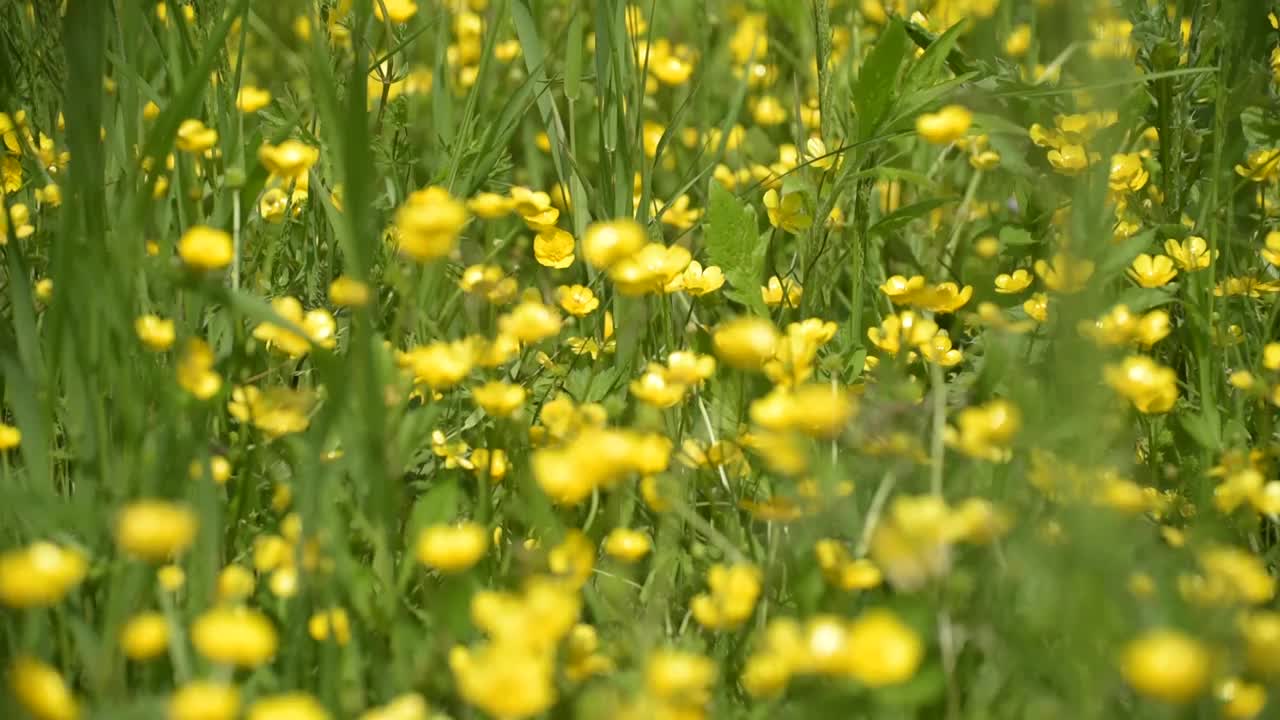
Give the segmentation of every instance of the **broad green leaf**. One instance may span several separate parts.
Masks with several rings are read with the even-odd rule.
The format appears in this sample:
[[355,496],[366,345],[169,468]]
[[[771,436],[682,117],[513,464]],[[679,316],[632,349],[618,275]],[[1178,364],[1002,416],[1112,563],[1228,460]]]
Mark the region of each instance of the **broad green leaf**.
[[861,67],[853,93],[854,101],[858,116],[858,138],[864,141],[873,135],[887,113],[891,103],[900,68],[906,52],[907,37],[901,22],[895,19],[888,24]]
[[968,28],[968,23],[959,22],[927,45],[923,54],[908,70],[903,82],[903,97],[910,97],[913,93],[933,86],[941,80],[948,57],[954,49],[962,31]]
[[725,292],[726,296],[743,304],[762,317],[768,317],[768,311],[759,292],[767,247],[757,236],[757,223],[754,209],[740,201],[717,182],[712,181],[710,185],[708,219],[706,239],[709,262],[721,268],[730,286]]
[[1032,245],[1036,242],[1028,231],[1022,228],[1012,226],[1008,226],[1001,229],[999,235],[999,239],[1002,246],[1027,246]]

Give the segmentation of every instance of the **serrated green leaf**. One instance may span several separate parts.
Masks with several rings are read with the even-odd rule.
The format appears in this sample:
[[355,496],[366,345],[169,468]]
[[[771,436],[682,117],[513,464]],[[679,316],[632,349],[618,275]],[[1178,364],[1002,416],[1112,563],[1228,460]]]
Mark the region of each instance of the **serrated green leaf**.
[[756,234],[757,222],[754,209],[740,201],[716,181],[710,183],[708,218],[706,237],[708,257],[711,263],[720,267],[730,286],[725,292],[726,296],[745,305],[760,316],[767,316],[768,312],[759,291],[764,270],[767,244],[759,239]]
[[871,138],[888,112],[894,93],[894,89],[906,51],[907,37],[901,22],[895,18],[888,24],[863,64],[853,91],[853,96],[858,118],[858,139],[863,140]]

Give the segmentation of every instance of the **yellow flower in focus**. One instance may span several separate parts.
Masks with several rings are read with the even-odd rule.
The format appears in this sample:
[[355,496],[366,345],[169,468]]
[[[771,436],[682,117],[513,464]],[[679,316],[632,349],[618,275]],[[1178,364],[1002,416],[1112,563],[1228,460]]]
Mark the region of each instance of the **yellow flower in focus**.
[[196,225],[188,229],[181,237],[177,247],[178,255],[187,266],[198,271],[211,271],[223,269],[233,262],[233,246],[230,234],[208,226]]
[[1011,273],[1002,273],[996,276],[994,283],[996,292],[1002,294],[1014,294],[1026,289],[1032,282],[1032,275],[1025,269],[1018,269]]
[[425,565],[444,573],[457,573],[469,569],[476,564],[486,551],[488,546],[488,536],[484,527],[471,521],[450,525],[434,525],[423,530],[417,539],[416,548],[417,559]]
[[1149,174],[1143,165],[1141,156],[1137,153],[1113,154],[1111,161],[1109,180],[1109,186],[1112,191],[1118,193],[1136,192],[1140,190],[1146,185],[1149,178]]
[[218,142],[218,134],[216,130],[207,127],[199,119],[185,119],[179,126],[175,143],[177,148],[182,151],[194,154],[204,153],[212,148]]
[[77,720],[80,716],[79,705],[64,679],[56,669],[38,660],[24,655],[13,660],[8,669],[8,683],[14,699],[36,720]]
[[130,618],[121,630],[120,639],[120,646],[125,656],[134,661],[145,661],[161,656],[168,650],[169,636],[168,622],[163,614],[156,612],[144,612]]
[[1178,274],[1171,257],[1160,255],[1152,256],[1146,253],[1141,253],[1134,260],[1131,266],[1127,271],[1128,276],[1142,287],[1147,288],[1160,287],[1169,283]]
[[256,667],[268,661],[275,655],[278,645],[278,637],[275,629],[268,618],[258,611],[243,607],[213,608],[198,616],[192,624],[190,635],[193,646],[200,654],[211,662],[246,668]]
[[1189,236],[1180,243],[1173,239],[1167,239],[1164,245],[1166,253],[1177,265],[1180,269],[1190,272],[1209,267],[1216,253],[1210,253],[1206,241],[1200,236]]
[[924,657],[924,645],[917,633],[898,619],[896,615],[887,609],[872,609],[862,613],[848,628],[849,674],[865,686],[878,687],[900,684],[914,676]]
[[206,681],[192,681],[178,688],[170,697],[167,707],[169,720],[235,720],[239,713],[240,705],[239,691],[233,685]]
[[705,268],[697,261],[691,261],[681,274],[668,283],[665,289],[668,293],[682,290],[694,297],[706,295],[724,286],[725,278],[720,267],[714,266],[709,266]]
[[768,189],[764,195],[763,202],[771,225],[788,233],[798,234],[808,229],[812,224],[812,218],[805,204],[804,196],[796,191],[781,197],[777,189]]
[[432,186],[412,192],[397,210],[395,216],[395,228],[400,252],[416,261],[426,262],[447,256],[454,250],[461,230],[468,220],[467,208],[442,187]]
[[599,300],[590,288],[582,285],[573,285],[571,286],[559,286],[556,290],[557,301],[561,308],[571,315],[578,317],[584,317],[595,311],[599,306]]
[[25,547],[13,549],[0,553],[0,604],[15,608],[30,608],[54,605],[85,578],[88,568],[87,558],[77,550],[38,540]]
[[134,325],[136,334],[141,342],[150,349],[157,352],[162,352],[167,350],[174,344],[175,332],[174,322],[155,315],[149,314],[137,318]]
[[940,145],[945,145],[953,142],[965,136],[971,126],[973,118],[972,113],[965,107],[958,105],[949,105],[942,108],[936,113],[923,113],[916,120],[916,132],[921,138],[930,143]]
[[761,296],[767,306],[772,307],[783,306],[791,308],[798,308],[803,294],[803,288],[799,283],[791,278],[780,279],[776,276],[771,276],[766,286],[761,288]]
[[314,697],[309,694],[301,692],[293,692],[264,697],[255,701],[248,709],[245,720],[329,720],[330,715]]
[[1167,629],[1154,629],[1144,633],[1129,643],[1122,652],[1121,671],[1127,683],[1140,694],[1169,703],[1182,704],[1193,701],[1208,685],[1210,672],[1210,659],[1208,650],[1197,640],[1179,631]]
[[623,562],[632,563],[636,562],[649,553],[652,547],[652,542],[647,534],[631,529],[618,527],[612,530],[606,538],[603,544],[605,553]]
[[123,551],[143,559],[155,562],[164,561],[186,550],[194,540],[197,528],[197,516],[187,505],[157,499],[135,500],[124,507],[117,515],[115,526],[115,536],[117,544]]
[[571,266],[575,259],[575,241],[571,234],[558,228],[552,227],[543,230],[536,235],[533,245],[535,258],[540,265],[551,268],[562,269]]
[[473,389],[472,394],[475,403],[491,416],[496,417],[508,417],[518,411],[525,401],[527,393],[522,386],[500,381],[491,381]]

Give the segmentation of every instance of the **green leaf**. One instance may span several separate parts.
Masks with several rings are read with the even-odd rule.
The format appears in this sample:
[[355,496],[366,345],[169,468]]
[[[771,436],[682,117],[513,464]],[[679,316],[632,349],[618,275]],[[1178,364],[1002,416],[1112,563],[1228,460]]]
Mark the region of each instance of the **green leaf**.
[[1011,246],[1015,247],[1032,245],[1036,242],[1029,232],[1022,228],[1012,226],[1008,226],[1001,229],[999,235],[999,240],[1002,246]]
[[939,198],[932,198],[903,207],[885,216],[869,228],[870,233],[885,233],[899,228],[918,218],[923,217],[936,208],[956,202],[959,198],[953,197],[943,197]]
[[908,70],[902,86],[904,97],[908,97],[917,91],[932,87],[941,79],[946,62],[956,45],[962,31],[968,29],[969,23],[959,22],[928,44],[922,56]]
[[853,91],[853,97],[858,115],[858,138],[863,141],[871,137],[887,113],[891,103],[900,68],[906,52],[907,37],[900,20],[894,19],[888,24],[863,64]]
[[756,233],[757,223],[754,208],[742,203],[731,193],[714,180],[710,184],[708,218],[706,237],[708,256],[711,263],[720,267],[731,287],[725,291],[726,296],[746,306],[761,317],[768,317],[768,312],[759,291],[764,270],[767,244],[759,240]]

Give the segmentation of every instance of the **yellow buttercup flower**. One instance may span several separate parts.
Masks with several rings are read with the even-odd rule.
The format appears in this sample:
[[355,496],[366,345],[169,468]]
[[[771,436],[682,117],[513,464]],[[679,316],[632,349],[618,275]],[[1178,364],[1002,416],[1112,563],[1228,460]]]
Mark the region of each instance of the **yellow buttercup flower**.
[[571,315],[578,317],[584,317],[595,311],[599,307],[600,301],[589,287],[581,285],[573,285],[571,286],[559,286],[556,290],[557,301],[561,308]]
[[192,681],[178,688],[168,700],[168,716],[170,720],[235,720],[239,713],[240,705],[240,695],[238,690],[232,685],[206,681]]
[[250,85],[243,85],[236,96],[236,108],[243,113],[254,113],[270,104],[272,96],[268,90]]
[[241,386],[233,389],[231,399],[227,406],[228,412],[238,421],[251,424],[272,439],[304,431],[309,425],[309,417],[314,401],[313,395],[305,389],[296,389],[285,386],[273,386],[263,390],[253,386]]
[[633,220],[620,219],[615,221],[594,223],[587,228],[583,243],[583,254],[588,263],[599,269],[608,269],[621,260],[629,257],[640,250],[645,244],[647,237],[643,228]]
[[1117,193],[1136,192],[1145,187],[1149,178],[1149,174],[1144,167],[1141,156],[1137,153],[1114,154],[1111,159],[1109,186],[1112,191]]
[[1166,253],[1177,265],[1182,270],[1190,272],[1209,267],[1216,253],[1211,253],[1204,238],[1197,236],[1189,236],[1180,243],[1173,239],[1166,240],[1164,245]]
[[462,229],[468,220],[467,208],[452,196],[444,188],[433,186],[412,192],[397,210],[395,216],[395,230],[400,252],[416,261],[425,262],[444,257],[453,252]]
[[308,622],[308,632],[313,639],[319,642],[327,641],[332,638],[337,645],[344,646],[350,642],[350,620],[345,610],[339,607],[318,612],[312,615]]
[[145,612],[134,616],[127,621],[121,631],[120,640],[121,649],[128,658],[135,661],[146,661],[167,653],[169,641],[169,623],[163,614],[156,612]]
[[228,233],[208,226],[196,225],[188,229],[180,238],[177,248],[179,256],[188,267],[200,271],[212,271],[222,269],[230,265],[234,258],[232,238]]
[[1020,292],[1030,286],[1033,279],[1030,273],[1025,269],[1018,269],[1010,273],[1002,273],[996,276],[994,283],[996,292],[1003,294],[1014,294]]
[[477,405],[490,415],[496,417],[508,417],[515,413],[524,403],[527,395],[526,390],[522,386],[500,381],[492,381],[473,389],[472,395]]
[[186,119],[179,126],[175,143],[177,148],[182,151],[194,154],[201,154],[211,149],[218,142],[218,134],[216,130],[207,127],[199,119]]
[[608,268],[609,277],[614,281],[620,293],[633,296],[649,293],[662,293],[691,264],[691,253],[681,245],[664,246],[660,243],[648,243],[631,255],[616,262]]
[[763,368],[764,364],[773,358],[780,339],[778,331],[769,321],[754,317],[742,317],[726,322],[717,329],[712,337],[717,356],[729,366],[745,370],[757,370]]
[[417,556],[420,562],[429,567],[445,573],[457,573],[468,569],[475,565],[486,551],[489,543],[487,532],[482,526],[471,522],[464,522],[453,525],[435,525],[424,529],[418,538],[416,548]]
[[163,561],[186,550],[194,540],[197,527],[197,518],[193,511],[186,505],[163,500],[149,500],[136,500],[125,506],[117,515],[115,535],[117,544],[125,552],[150,561]]
[[424,384],[434,390],[443,390],[454,386],[469,374],[477,361],[475,344],[466,340],[450,342],[434,342],[428,345],[411,348],[399,357],[399,364],[411,373],[416,383]]
[[1162,413],[1171,410],[1178,397],[1177,376],[1173,369],[1161,365],[1148,357],[1139,355],[1127,357],[1119,365],[1108,365],[1104,370],[1104,378],[1111,387],[1130,400],[1139,411],[1145,414]]
[[22,435],[19,429],[6,423],[0,422],[0,452],[14,449],[20,446]]
[[1126,646],[1122,655],[1121,670],[1126,681],[1139,693],[1158,700],[1179,704],[1191,702],[1203,691],[1209,682],[1210,666],[1209,652],[1199,641],[1179,631],[1167,629],[1156,629],[1145,632]]
[[328,298],[335,306],[355,308],[363,307],[370,302],[372,293],[368,285],[356,279],[346,275],[341,275],[332,281],[328,290]]
[[1059,253],[1054,255],[1051,262],[1043,260],[1037,260],[1034,265],[1035,272],[1042,280],[1048,289],[1065,294],[1075,293],[1083,289],[1085,284],[1092,276],[1096,265],[1091,260],[1078,260],[1064,253]]
[[175,329],[174,322],[152,314],[137,317],[134,325],[136,334],[141,342],[150,349],[157,352],[167,351],[173,345],[175,337]]
[[80,716],[79,705],[63,677],[56,669],[38,660],[24,655],[13,660],[8,669],[8,685],[19,705],[36,720],[77,720]]
[[918,634],[887,609],[871,609],[862,614],[848,627],[848,638],[849,674],[861,683],[871,687],[878,687],[903,683],[915,675],[923,659],[925,647]]
[[561,318],[554,308],[537,301],[526,301],[519,304],[509,312],[500,317],[498,321],[499,333],[516,339],[523,343],[535,343],[558,334],[561,328]]
[[744,623],[752,614],[761,590],[762,575],[759,569],[751,565],[740,564],[731,566],[713,565],[708,573],[709,592],[697,595],[691,601],[690,609],[694,618],[703,626],[713,630],[732,629]]
[[674,278],[667,284],[665,291],[669,293],[682,290],[694,297],[706,295],[724,286],[725,279],[723,272],[718,266],[708,266],[704,268],[698,261],[691,261],[682,273]]
[[58,602],[84,579],[88,569],[87,558],[77,550],[60,546],[49,542],[39,541],[24,547],[13,549],[0,554],[0,604],[11,607],[22,608],[49,606]]
[[1153,256],[1146,253],[1141,253],[1134,260],[1126,274],[1142,287],[1149,288],[1160,287],[1169,283],[1177,274],[1173,259],[1164,255],[1157,255]]
[[296,358],[306,355],[313,344],[323,348],[332,348],[336,343],[336,321],[328,311],[323,309],[313,309],[304,313],[302,305],[296,298],[285,296],[272,300],[271,305],[273,311],[283,319],[304,331],[305,337],[274,323],[264,322],[256,326],[253,332],[253,337],[265,343],[270,348],[278,350],[291,357]]
[[562,269],[571,266],[575,259],[575,241],[571,234],[558,228],[552,227],[541,231],[536,235],[533,245],[535,258],[540,265],[551,268]]
[[314,696],[301,692],[293,692],[265,697],[255,701],[248,709],[245,720],[329,720],[330,715]]
[[292,138],[277,145],[265,143],[258,148],[257,157],[271,175],[286,181],[293,181],[309,171],[319,159],[319,149]]
[[193,646],[202,656],[215,663],[251,668],[261,665],[274,657],[278,644],[278,637],[275,629],[268,618],[260,612],[244,607],[228,607],[209,610],[197,617],[191,627],[190,635]]
[[965,107],[958,105],[949,105],[934,113],[923,113],[916,120],[916,132],[923,139],[932,144],[944,145],[954,142],[966,135],[973,121],[972,113]]
[[770,223],[774,227],[793,234],[798,234],[808,229],[812,224],[812,217],[805,203],[804,196],[796,192],[789,193],[782,197],[777,189],[768,189],[765,194],[763,200]]
[[614,528],[606,538],[603,545],[605,551],[608,555],[624,562],[632,563],[639,560],[649,553],[652,547],[652,542],[647,534],[626,528]]
[[782,306],[790,308],[798,308],[803,294],[803,289],[799,283],[791,278],[780,279],[776,276],[770,276],[766,286],[761,288],[762,298],[767,306],[773,307]]

